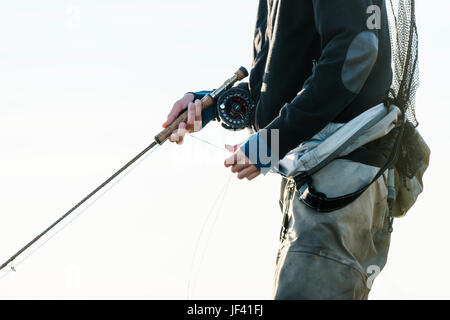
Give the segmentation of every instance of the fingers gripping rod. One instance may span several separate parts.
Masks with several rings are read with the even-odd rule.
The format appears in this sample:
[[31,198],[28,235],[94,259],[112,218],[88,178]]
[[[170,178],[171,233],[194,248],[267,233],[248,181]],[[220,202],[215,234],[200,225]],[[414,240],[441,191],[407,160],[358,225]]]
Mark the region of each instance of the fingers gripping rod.
[[[219,88],[215,90],[211,93],[204,96],[201,101],[202,103],[202,110],[206,109],[213,105],[217,97],[223,92],[228,89],[232,87],[236,82],[241,80],[248,76],[248,72],[244,67],[240,67],[234,74],[234,75],[223,83]],[[180,123],[187,122],[188,113],[183,113],[175,120],[164,130],[160,132],[156,137],[155,135],[155,140],[158,144],[162,144],[174,131],[178,129]]]
[[[68,211],[42,232],[34,238],[12,256],[0,266],[0,271],[13,261],[21,254],[68,216],[79,207],[98,192],[149,151],[158,144],[162,145],[179,126],[180,122],[187,122],[187,113],[183,113],[165,129],[155,136],[154,141],[152,143],[123,166],[85,197]],[[240,67],[231,78],[227,79],[220,87],[202,98],[202,110],[211,107],[214,103],[215,99],[224,91],[232,87],[236,82],[241,80],[248,76],[248,72],[244,67]]]

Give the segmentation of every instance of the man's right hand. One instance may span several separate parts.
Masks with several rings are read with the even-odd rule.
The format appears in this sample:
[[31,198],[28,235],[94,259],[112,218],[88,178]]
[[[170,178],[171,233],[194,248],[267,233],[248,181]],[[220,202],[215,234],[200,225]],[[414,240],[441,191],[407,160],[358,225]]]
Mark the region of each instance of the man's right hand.
[[175,102],[170,112],[167,117],[167,120],[162,124],[163,128],[168,127],[178,116],[181,112],[187,108],[188,118],[187,122],[181,122],[177,130],[173,132],[169,139],[171,142],[175,142],[179,145],[183,143],[184,136],[186,132],[190,132],[199,131],[202,127],[202,104],[200,100],[194,100],[195,96],[191,93],[188,93],[179,100]]

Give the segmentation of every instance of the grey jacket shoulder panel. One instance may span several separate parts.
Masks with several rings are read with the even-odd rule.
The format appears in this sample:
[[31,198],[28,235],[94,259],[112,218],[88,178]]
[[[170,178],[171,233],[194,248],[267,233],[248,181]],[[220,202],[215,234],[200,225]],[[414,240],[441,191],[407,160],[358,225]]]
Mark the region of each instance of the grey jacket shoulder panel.
[[363,31],[356,36],[350,45],[347,52],[341,75],[344,86],[351,92],[357,94],[360,92],[370,74],[372,69],[376,62],[378,55],[378,38],[372,31]]

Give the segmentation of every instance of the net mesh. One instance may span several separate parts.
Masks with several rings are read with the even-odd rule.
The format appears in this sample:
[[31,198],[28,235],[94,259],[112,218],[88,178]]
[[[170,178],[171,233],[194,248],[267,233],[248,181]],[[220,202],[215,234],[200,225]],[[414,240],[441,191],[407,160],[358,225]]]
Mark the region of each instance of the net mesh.
[[415,0],[390,0],[386,2],[387,7],[391,42],[392,52],[392,58],[393,80],[391,88],[392,92],[393,103],[398,106],[402,110],[407,122],[414,127],[418,127],[418,123],[415,112],[415,98],[419,83],[418,52],[418,37],[415,19]]

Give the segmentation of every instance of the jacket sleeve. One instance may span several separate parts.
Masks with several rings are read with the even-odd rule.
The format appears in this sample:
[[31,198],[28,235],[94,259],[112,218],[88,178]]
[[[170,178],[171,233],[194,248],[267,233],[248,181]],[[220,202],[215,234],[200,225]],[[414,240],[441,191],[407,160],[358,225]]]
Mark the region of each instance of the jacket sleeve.
[[[312,0],[316,28],[320,36],[322,49],[320,57],[311,76],[305,83],[301,92],[289,103],[282,108],[278,117],[273,120],[265,129],[279,129],[279,155],[280,159],[299,144],[311,137],[322,129],[345,109],[359,93],[370,74],[378,55],[378,29],[369,28],[368,23],[370,16],[368,9],[373,5],[372,0]],[[269,149],[271,145],[269,134],[266,143]]]
[[262,84],[262,80],[264,75],[267,59],[269,48],[269,41],[266,34],[268,13],[267,0],[259,0],[256,23],[254,32],[253,49],[253,58],[249,80],[248,88],[252,95],[253,99],[257,102],[260,95]]

